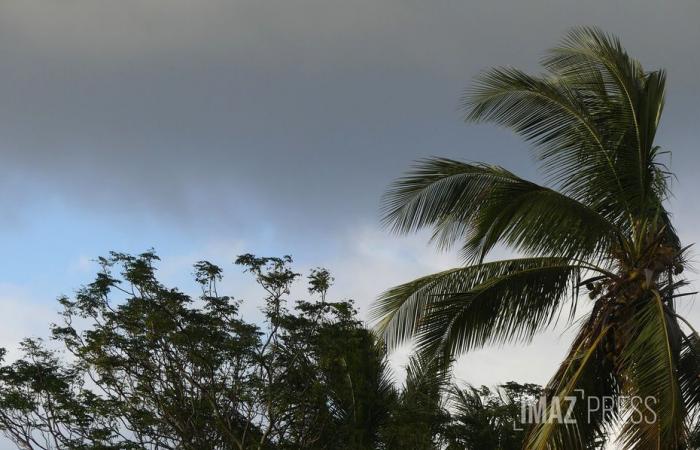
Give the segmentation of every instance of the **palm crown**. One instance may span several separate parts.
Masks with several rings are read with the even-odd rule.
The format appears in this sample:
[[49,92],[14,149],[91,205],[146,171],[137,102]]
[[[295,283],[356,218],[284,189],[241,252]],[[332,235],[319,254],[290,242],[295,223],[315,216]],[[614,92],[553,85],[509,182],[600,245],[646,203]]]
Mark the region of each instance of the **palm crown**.
[[[588,449],[613,427],[619,431],[619,445],[624,448],[684,449],[687,424],[700,396],[697,334],[675,311],[685,282],[680,276],[687,259],[665,207],[671,175],[661,161],[664,153],[654,142],[664,102],[665,72],[647,71],[624,51],[618,39],[593,28],[571,29],[558,47],[550,50],[542,62],[547,72],[535,77],[513,68],[495,68],[481,75],[462,99],[467,121],[489,121],[511,128],[534,145],[546,183],[542,185],[527,181],[501,167],[436,158],[419,161],[412,171],[394,183],[384,198],[384,223],[396,232],[406,233],[425,228],[433,229],[433,240],[442,247],[460,244],[466,265],[420,278],[386,291],[373,306],[372,314],[390,347],[412,339],[421,353],[451,357],[482,345],[529,339],[562,316],[574,322],[581,290],[590,298],[577,335],[565,360],[546,388],[549,396],[561,398],[583,391],[585,397],[647,398],[653,420],[640,420],[630,415],[634,406],[624,400],[609,409],[588,412],[586,400],[575,403],[576,424],[540,423],[532,427],[525,447],[535,449]],[[506,260],[483,262],[495,245],[505,245],[523,257]]]

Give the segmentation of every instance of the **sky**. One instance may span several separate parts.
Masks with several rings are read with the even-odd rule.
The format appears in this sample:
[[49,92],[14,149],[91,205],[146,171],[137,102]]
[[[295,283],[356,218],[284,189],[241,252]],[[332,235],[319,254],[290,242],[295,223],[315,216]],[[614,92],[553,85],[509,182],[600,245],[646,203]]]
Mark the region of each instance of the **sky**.
[[[232,262],[240,252],[268,255],[293,254],[300,270],[324,265],[336,275],[332,296],[355,299],[363,315],[380,291],[405,280],[460,263],[458,256],[431,248],[425,235],[397,237],[380,228],[379,200],[387,185],[419,158],[434,155],[498,164],[536,181],[540,178],[529,147],[507,130],[488,125],[464,124],[458,111],[459,96],[478,72],[493,66],[510,65],[537,72],[539,58],[573,25],[596,25],[619,36],[630,53],[648,67],[668,70],[668,98],[656,144],[672,152],[671,168],[677,175],[671,207],[682,240],[688,244],[700,239],[698,227],[700,89],[697,82],[700,65],[700,3],[696,0],[486,0],[189,0],[26,0],[0,2],[0,258],[0,344],[12,351],[24,335],[45,336],[48,324],[56,318],[56,296],[72,293],[95,273],[92,259],[111,250],[138,252],[154,247],[162,258],[161,273],[165,281],[190,290],[191,263],[204,258],[223,266],[232,295],[247,299],[247,311],[254,317],[260,294]],[[458,378],[471,383],[491,385],[510,380],[546,383],[568,346],[570,335],[560,328],[535,339],[532,345],[487,348],[461,358],[456,370]],[[699,325],[700,313],[690,300],[684,311]],[[394,361],[406,360],[404,351]]]

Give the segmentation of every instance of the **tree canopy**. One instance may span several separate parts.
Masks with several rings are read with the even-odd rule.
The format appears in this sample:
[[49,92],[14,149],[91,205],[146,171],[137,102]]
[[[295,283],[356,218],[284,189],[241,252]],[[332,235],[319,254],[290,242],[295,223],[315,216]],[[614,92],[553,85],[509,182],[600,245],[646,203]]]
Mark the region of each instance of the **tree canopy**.
[[[485,448],[476,444],[463,444],[466,434],[488,434],[488,439],[510,433],[504,420],[501,431],[492,431],[493,416],[502,413],[491,399],[477,406],[459,399],[473,398],[478,391],[454,387],[444,366],[412,361],[404,388],[398,387],[388,367],[385,347],[360,320],[351,301],[330,301],[327,294],[335,279],[323,268],[312,270],[306,279],[309,299],[290,303],[291,285],[303,276],[293,270],[291,257],[261,257],[249,254],[239,256],[235,263],[254,278],[263,293],[261,323],[248,322],[240,316],[241,301],[219,292],[224,269],[207,261],[195,262],[193,274],[198,297],[164,285],[157,278],[158,255],[151,251],[135,256],[116,252],[98,260],[101,268],[92,282],[78,290],[74,298],[59,298],[63,309],[59,322],[51,328],[53,343],[29,338],[22,343],[23,357],[0,366],[0,430],[23,449],[277,449],[435,449],[459,442],[459,448]],[[448,403],[462,401],[455,416]],[[518,448],[510,444],[496,448],[507,450]]]

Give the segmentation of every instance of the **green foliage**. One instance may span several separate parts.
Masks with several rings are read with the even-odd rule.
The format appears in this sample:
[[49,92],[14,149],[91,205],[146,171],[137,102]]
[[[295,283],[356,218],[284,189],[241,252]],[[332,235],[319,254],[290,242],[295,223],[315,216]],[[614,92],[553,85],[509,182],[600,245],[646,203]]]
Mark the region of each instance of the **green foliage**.
[[450,384],[448,367],[438,359],[412,358],[407,368],[405,385],[398,398],[391,418],[384,431],[388,449],[399,449],[408,448],[418,450],[427,450],[444,447],[446,426],[450,423],[450,414],[446,406],[448,392]]
[[530,404],[540,398],[542,391],[538,385],[509,382],[492,390],[484,386],[477,389],[469,385],[462,387],[450,382],[450,365],[438,359],[413,358],[408,366],[406,383],[399,396],[390,421],[385,429],[387,449],[401,449],[430,450],[435,449],[458,450],[521,450],[526,436],[527,425],[522,423],[522,405]]
[[542,394],[541,388],[533,384],[521,384],[510,382],[492,390],[484,386],[477,388],[469,386],[464,389],[452,388],[450,394],[452,413],[452,419],[445,432],[449,438],[448,450],[455,449],[475,450],[482,449],[505,450],[521,450],[526,434],[527,424],[522,424],[522,404],[529,404],[538,400]]
[[52,326],[53,339],[61,350],[49,350],[41,340],[26,339],[22,344],[23,358],[0,366],[0,430],[22,449],[279,449],[389,449],[495,448],[509,450],[525,436],[513,429],[516,394],[536,388],[511,384],[499,388],[498,397],[485,388],[462,390],[451,383],[449,365],[437,358],[411,360],[405,384],[401,389],[390,378],[384,345],[358,319],[352,301],[331,302],[326,299],[334,278],[323,267],[312,270],[308,278],[308,291],[318,298],[288,305],[291,284],[301,276],[291,269],[292,258],[264,258],[248,254],[240,256],[235,262],[252,275],[264,292],[262,326],[245,322],[239,315],[240,302],[217,292],[224,270],[206,260],[195,263],[193,276],[201,292],[197,299],[161,284],[156,278],[157,255],[150,251],[137,256],[115,253],[98,260],[102,268],[93,282],[79,290],[73,299],[60,298],[62,324]]
[[[484,72],[462,98],[466,121],[495,123],[510,128],[532,144],[546,182],[542,186],[522,179],[504,168],[437,158],[420,161],[408,175],[394,182],[384,198],[384,223],[395,232],[406,233],[425,228],[433,229],[433,240],[443,249],[460,242],[467,266],[423,277],[386,291],[372,309],[378,328],[391,348],[413,339],[424,358],[435,354],[444,360],[485,344],[527,340],[562,316],[567,324],[572,323],[582,287],[588,292],[590,313],[581,320],[578,334],[564,362],[547,387],[547,396],[561,398],[582,390],[585,396],[575,409],[576,424],[540,423],[531,428],[526,447],[530,449],[585,449],[600,445],[611,428],[622,430],[618,444],[622,449],[685,449],[690,425],[699,408],[700,367],[697,363],[697,333],[675,310],[687,281],[681,277],[687,260],[666,208],[672,174],[666,168],[663,151],[654,142],[664,104],[665,72],[647,71],[625,52],[618,39],[597,29],[584,27],[571,30],[560,44],[543,58],[544,74],[533,76],[513,68],[497,68]],[[629,402],[619,401],[619,407],[590,414],[584,408],[589,397],[626,397],[655,398],[653,411],[658,420],[648,424],[631,419]],[[522,257],[507,261],[482,262],[498,244]]]
[[50,350],[39,340],[27,340],[22,344],[23,358],[0,367],[0,428],[19,448],[38,449],[142,449],[146,448],[213,449],[379,448],[380,426],[386,421],[396,395],[386,368],[384,349],[356,317],[352,302],[326,302],[332,278],[326,269],[315,269],[309,278],[309,292],[320,297],[318,301],[299,301],[290,312],[287,305],[291,284],[300,276],[290,268],[291,258],[264,258],[244,254],[235,262],[251,273],[266,294],[264,301],[265,328],[246,322],[239,315],[240,302],[217,292],[223,269],[204,260],[195,264],[193,276],[202,291],[198,299],[161,284],[156,277],[157,256],[151,251],[137,256],[115,253],[98,260],[102,268],[93,282],[78,291],[74,299],[62,298],[62,324],[52,326],[52,334],[62,353]]

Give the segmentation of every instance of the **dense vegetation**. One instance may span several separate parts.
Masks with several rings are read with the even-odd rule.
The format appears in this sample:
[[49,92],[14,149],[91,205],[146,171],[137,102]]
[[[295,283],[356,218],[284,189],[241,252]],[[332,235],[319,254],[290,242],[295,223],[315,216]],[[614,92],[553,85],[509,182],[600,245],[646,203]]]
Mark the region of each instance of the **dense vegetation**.
[[290,285],[301,276],[292,270],[290,257],[264,258],[242,254],[235,262],[252,275],[262,289],[264,324],[247,323],[239,314],[240,300],[218,293],[223,269],[203,260],[195,264],[194,277],[201,291],[198,299],[162,284],[156,278],[157,255],[149,252],[136,256],[115,253],[99,260],[102,268],[93,282],[78,291],[74,299],[62,298],[62,321],[51,329],[60,353],[31,338],[22,343],[23,358],[0,367],[0,428],[19,448],[32,449],[427,449],[437,448],[514,450],[520,448],[524,432],[517,430],[521,399],[535,396],[537,387],[510,384],[494,392],[454,386],[444,365],[414,360],[408,369],[405,387],[398,389],[387,366],[385,348],[357,318],[351,301],[329,302],[327,295],[333,280],[327,271],[319,268],[308,275],[308,293],[316,298],[289,305]]
[[[533,425],[526,444],[528,449],[585,449],[604,439],[611,429],[619,430],[618,449],[686,449],[691,423],[700,403],[700,351],[698,334],[677,311],[677,304],[685,300],[687,253],[673,227],[667,206],[672,176],[666,164],[668,153],[654,143],[664,103],[666,78],[663,70],[648,71],[625,51],[618,39],[593,28],[576,28],[542,59],[545,74],[533,76],[514,68],[497,68],[483,73],[464,97],[464,109],[467,121],[490,122],[510,128],[532,144],[546,184],[530,182],[501,167],[438,158],[423,160],[406,176],[398,180],[385,198],[385,223],[397,232],[406,233],[425,228],[433,229],[435,242],[443,247],[460,245],[466,265],[430,275],[389,290],[376,305],[374,315],[390,347],[414,339],[421,354],[448,358],[490,343],[525,341],[561,318],[571,326],[579,310],[588,311],[576,325],[579,330],[568,355],[546,388],[550,398],[564,399],[582,392],[582,400],[575,403],[573,424],[546,420]],[[649,419],[640,420],[629,399],[652,399]],[[514,259],[485,262],[496,245],[512,250]],[[615,407],[590,411],[589,399],[616,398]],[[581,306],[580,289],[591,301]]]

